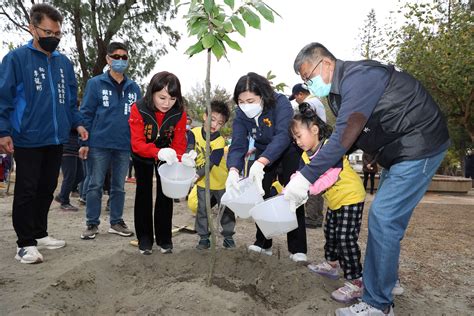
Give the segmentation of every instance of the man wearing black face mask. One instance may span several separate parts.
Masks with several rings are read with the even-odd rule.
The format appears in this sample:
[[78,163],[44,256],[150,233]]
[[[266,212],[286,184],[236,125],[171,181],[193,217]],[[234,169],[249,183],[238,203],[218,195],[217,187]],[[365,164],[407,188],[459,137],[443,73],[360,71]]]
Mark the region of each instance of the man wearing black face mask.
[[61,35],[62,16],[55,8],[46,4],[38,4],[31,7],[29,30],[33,37],[27,44],[8,53],[0,66],[0,153],[13,153],[16,163],[16,180],[12,213],[13,225],[18,238],[15,258],[22,263],[39,263],[43,261],[43,256],[37,249],[57,249],[65,246],[65,241],[52,238],[48,234],[47,227],[48,213],[56,186],[61,163],[62,145],[68,142],[70,130],[74,127],[84,141],[88,138],[88,133],[82,125],[82,118],[77,109],[77,84],[72,63],[63,55],[56,51]]

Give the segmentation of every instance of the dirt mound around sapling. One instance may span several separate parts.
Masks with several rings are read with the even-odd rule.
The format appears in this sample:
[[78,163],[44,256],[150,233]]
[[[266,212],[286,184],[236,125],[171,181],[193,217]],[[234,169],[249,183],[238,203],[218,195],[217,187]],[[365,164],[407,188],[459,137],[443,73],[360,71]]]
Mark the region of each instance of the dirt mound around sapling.
[[132,252],[121,250],[113,255],[96,259],[74,268],[57,278],[56,282],[37,292],[28,304],[24,306],[22,312],[56,314],[106,315],[117,314],[201,315],[206,314],[270,315],[291,313],[299,311],[329,313],[334,311],[335,302],[328,299],[329,293],[336,285],[331,281],[312,274],[303,266],[286,260],[279,260],[277,256],[270,257],[246,252],[244,248],[230,250],[218,249],[214,277],[211,286],[207,288],[206,284],[209,268],[209,251],[185,250],[171,255],[153,254],[149,256],[138,255],[136,251]]

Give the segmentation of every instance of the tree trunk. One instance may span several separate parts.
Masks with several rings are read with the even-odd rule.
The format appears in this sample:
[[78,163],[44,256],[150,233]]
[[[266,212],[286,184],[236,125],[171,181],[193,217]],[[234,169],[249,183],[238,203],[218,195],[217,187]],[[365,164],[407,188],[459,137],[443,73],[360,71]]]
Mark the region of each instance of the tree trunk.
[[210,171],[209,167],[210,163],[210,137],[211,115],[211,104],[210,95],[211,85],[210,80],[211,58],[211,49],[207,49],[207,66],[206,79],[205,83],[206,89],[205,93],[207,112],[207,118],[205,123],[206,139],[205,167],[205,192],[206,208],[208,220],[208,224],[210,231],[211,235],[210,242],[211,240],[210,258],[209,273],[207,282],[207,286],[211,286],[213,276],[215,263],[216,259],[216,230],[214,226],[214,222],[211,210],[210,193]]

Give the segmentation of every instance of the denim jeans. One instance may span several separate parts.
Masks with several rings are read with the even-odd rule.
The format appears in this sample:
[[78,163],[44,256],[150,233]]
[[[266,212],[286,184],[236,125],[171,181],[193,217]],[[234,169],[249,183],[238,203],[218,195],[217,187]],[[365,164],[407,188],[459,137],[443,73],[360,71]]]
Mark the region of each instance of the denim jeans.
[[86,214],[87,224],[99,225],[100,221],[102,190],[106,173],[110,165],[111,169],[110,210],[110,224],[113,225],[123,220],[122,219],[125,196],[124,184],[126,175],[128,170],[130,151],[90,147],[88,157],[90,167],[88,171],[92,171],[90,177],[86,200]]
[[364,288],[363,301],[378,309],[384,310],[394,301],[391,292],[397,280],[400,249],[400,244],[414,209],[422,198],[428,188],[435,173],[444,157],[446,152],[444,151],[431,157],[419,160],[405,161],[395,164],[388,169],[383,169],[380,178],[379,188],[369,210],[367,247],[365,257],[363,275]]

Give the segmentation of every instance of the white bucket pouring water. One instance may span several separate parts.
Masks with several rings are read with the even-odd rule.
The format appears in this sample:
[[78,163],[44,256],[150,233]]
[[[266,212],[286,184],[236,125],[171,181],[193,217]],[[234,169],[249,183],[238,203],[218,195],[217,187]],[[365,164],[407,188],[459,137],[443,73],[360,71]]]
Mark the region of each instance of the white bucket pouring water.
[[239,183],[239,191],[231,189],[227,190],[221,199],[221,204],[226,206],[233,211],[235,215],[241,218],[246,218],[250,217],[250,209],[255,206],[255,205],[264,201],[262,197],[259,193],[257,185],[249,178],[243,178]]
[[278,195],[278,196],[267,199],[263,202],[256,205],[250,210],[250,214],[264,235],[268,239],[278,235],[285,234],[297,228],[298,226],[296,215],[291,209],[290,202],[284,199],[284,195]]
[[190,167],[183,165],[180,161],[171,165],[164,163],[158,168],[158,172],[160,176],[162,187],[163,194],[170,198],[177,199],[186,197],[188,194],[194,178],[196,174],[195,168]]

